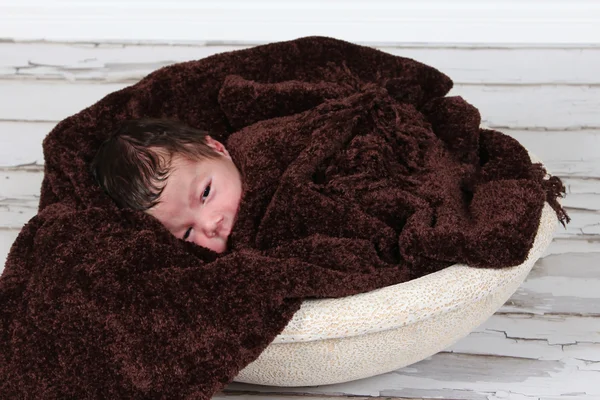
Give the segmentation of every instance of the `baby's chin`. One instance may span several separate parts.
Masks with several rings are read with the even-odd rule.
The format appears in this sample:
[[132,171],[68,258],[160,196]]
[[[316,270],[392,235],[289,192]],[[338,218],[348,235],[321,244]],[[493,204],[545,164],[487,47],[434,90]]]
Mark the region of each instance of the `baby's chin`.
[[227,250],[229,234],[224,239],[220,239],[216,241],[213,242],[209,247],[211,250],[217,253],[221,254],[225,252]]

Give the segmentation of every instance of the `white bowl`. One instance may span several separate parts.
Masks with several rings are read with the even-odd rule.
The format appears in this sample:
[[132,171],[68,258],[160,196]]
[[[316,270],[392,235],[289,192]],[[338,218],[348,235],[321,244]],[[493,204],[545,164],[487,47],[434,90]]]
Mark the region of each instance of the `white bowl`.
[[454,344],[489,318],[504,304],[524,281],[534,264],[550,244],[557,224],[557,216],[547,202],[543,209],[536,238],[525,262],[518,266],[500,269],[475,268],[458,264],[414,280],[343,298],[306,300],[285,328],[254,362],[247,365],[233,381],[273,386],[311,386],[345,382],[389,372],[422,360]]

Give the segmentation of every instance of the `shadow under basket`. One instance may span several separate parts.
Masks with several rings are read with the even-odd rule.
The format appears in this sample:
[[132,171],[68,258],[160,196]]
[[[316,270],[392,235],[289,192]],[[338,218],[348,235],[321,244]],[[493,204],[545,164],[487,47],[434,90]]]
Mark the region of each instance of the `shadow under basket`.
[[[343,298],[306,300],[285,328],[254,362],[247,365],[235,378],[236,382],[275,386],[309,386],[341,383],[386,373],[420,361],[447,348],[466,336],[490,317],[507,301],[523,282],[533,266],[551,243],[558,222],[554,211],[547,202],[543,209],[534,243],[525,262],[517,266],[500,269],[475,268],[458,264],[411,281]],[[540,162],[532,155],[532,162]]]

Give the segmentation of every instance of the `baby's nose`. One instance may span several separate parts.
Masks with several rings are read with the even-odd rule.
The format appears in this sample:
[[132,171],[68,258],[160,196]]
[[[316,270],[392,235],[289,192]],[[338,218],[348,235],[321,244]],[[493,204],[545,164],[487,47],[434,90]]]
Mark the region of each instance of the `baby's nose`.
[[215,218],[214,218],[211,223],[208,227],[208,235],[211,237],[215,236],[219,228],[223,221],[224,217],[223,216],[219,216]]

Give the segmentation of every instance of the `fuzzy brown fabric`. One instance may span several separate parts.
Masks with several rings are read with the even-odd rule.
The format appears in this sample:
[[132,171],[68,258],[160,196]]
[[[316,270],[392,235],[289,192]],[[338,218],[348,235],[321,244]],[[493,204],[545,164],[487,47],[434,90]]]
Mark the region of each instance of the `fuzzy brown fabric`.
[[[453,82],[434,68],[367,47],[325,37],[308,37],[215,55],[198,61],[176,64],[154,72],[136,84],[109,95],[92,106],[58,124],[44,141],[45,171],[38,214],[23,229],[11,249],[0,283],[0,399],[206,399],[227,384],[281,332],[305,298],[342,297],[413,279],[460,262],[479,267],[503,267],[523,263],[535,237],[544,201],[550,201],[562,221],[567,218],[555,199],[565,190],[558,178],[544,179],[544,169],[530,162],[525,148],[501,132],[480,129],[479,111],[459,97],[445,97]],[[230,238],[230,249],[222,255],[174,238],[159,222],[145,213],[118,209],[93,180],[88,167],[98,147],[120,120],[141,117],[172,118],[211,132],[213,137],[225,143],[244,180],[239,216]]]

